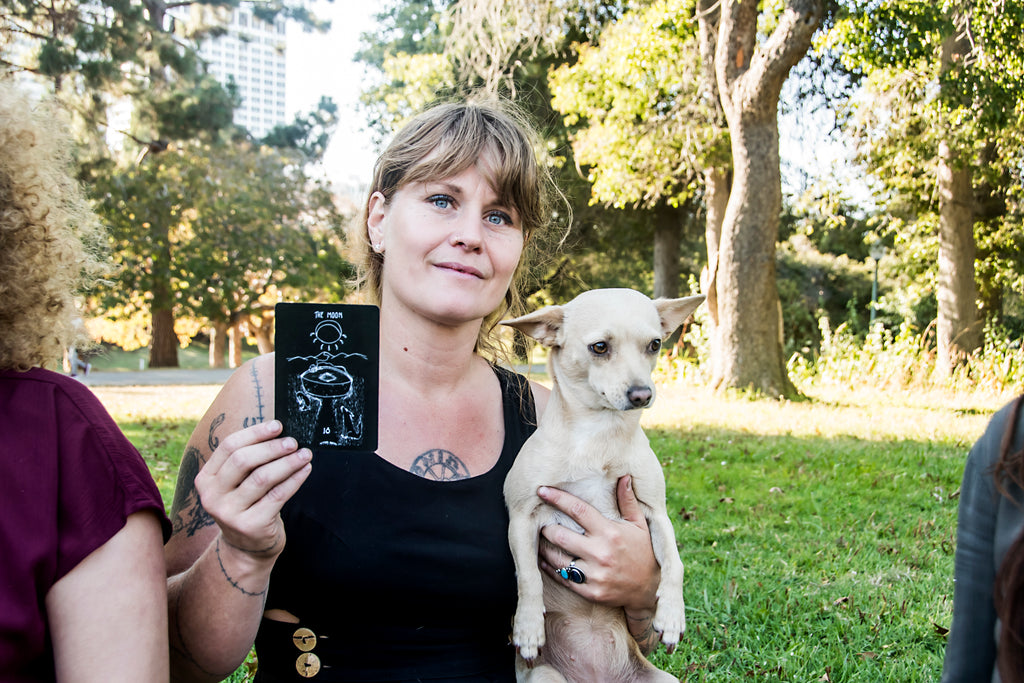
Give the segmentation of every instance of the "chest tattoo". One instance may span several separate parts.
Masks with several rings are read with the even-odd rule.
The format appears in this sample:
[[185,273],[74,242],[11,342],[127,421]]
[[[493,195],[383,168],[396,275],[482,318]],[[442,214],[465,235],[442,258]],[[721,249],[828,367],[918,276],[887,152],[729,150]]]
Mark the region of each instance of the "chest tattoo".
[[440,481],[448,481],[469,478],[470,474],[468,468],[459,458],[449,451],[442,449],[432,449],[417,457],[410,468],[410,472],[424,478]]

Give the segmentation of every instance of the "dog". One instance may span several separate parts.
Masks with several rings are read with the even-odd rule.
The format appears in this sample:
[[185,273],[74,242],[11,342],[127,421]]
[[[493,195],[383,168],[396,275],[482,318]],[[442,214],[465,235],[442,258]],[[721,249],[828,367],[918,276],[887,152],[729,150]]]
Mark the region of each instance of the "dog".
[[[608,518],[620,519],[615,491],[618,478],[628,473],[650,529],[653,551],[662,571],[653,625],[671,653],[684,632],[683,567],[666,507],[664,473],[639,424],[642,410],[655,399],[651,377],[662,342],[700,305],[705,296],[653,300],[632,289],[595,289],[582,294],[563,306],[550,306],[524,316],[503,322],[550,348],[548,371],[554,387],[536,432],[525,443],[504,482],[504,495],[510,518],[509,541],[516,568],[519,598],[511,638],[517,650],[516,671],[519,683],[575,681],[581,683],[679,680],[653,666],[643,655],[627,629],[624,610],[591,603],[539,569],[537,557],[542,527],[556,523],[583,532],[575,521],[542,501],[536,493],[540,485],[554,486],[586,500]],[[563,580],[586,581],[582,571],[571,565],[562,570]]]

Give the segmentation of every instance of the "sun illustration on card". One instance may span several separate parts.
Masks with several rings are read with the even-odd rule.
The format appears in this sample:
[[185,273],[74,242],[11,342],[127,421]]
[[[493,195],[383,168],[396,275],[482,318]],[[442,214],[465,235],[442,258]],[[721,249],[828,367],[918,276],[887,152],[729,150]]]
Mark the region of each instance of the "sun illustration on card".
[[303,444],[317,449],[374,450],[376,445],[378,367],[379,309],[373,306],[297,303],[276,305],[275,399],[287,432]]

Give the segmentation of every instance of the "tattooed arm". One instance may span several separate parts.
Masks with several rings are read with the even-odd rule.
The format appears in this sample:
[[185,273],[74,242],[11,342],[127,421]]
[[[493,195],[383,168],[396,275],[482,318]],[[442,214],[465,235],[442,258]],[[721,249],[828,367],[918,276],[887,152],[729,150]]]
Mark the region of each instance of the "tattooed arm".
[[192,434],[183,457],[171,511],[174,533],[164,548],[167,564],[172,680],[221,681],[243,661],[252,644],[261,618],[270,571],[284,546],[285,536],[279,512],[284,502],[293,495],[310,471],[309,450],[296,450],[295,440],[280,437],[280,425],[273,418],[273,355],[251,360],[232,375]]

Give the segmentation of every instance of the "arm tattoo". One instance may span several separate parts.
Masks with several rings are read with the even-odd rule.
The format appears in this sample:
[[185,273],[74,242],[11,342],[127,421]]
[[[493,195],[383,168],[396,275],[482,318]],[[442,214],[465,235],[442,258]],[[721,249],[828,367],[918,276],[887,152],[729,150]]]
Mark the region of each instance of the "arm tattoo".
[[653,615],[640,618],[633,618],[626,612],[627,625],[630,632],[642,653],[647,656],[654,652],[658,645],[659,641],[659,633],[653,628]]
[[256,364],[252,362],[250,369],[252,380],[254,387],[257,406],[257,415],[244,418],[243,423],[243,429],[255,424],[265,422],[263,395],[262,386],[256,368]]
[[213,418],[209,431],[208,440],[208,444],[211,454],[219,445],[219,439],[214,434],[215,430],[223,423],[226,417],[225,413],[222,413]]
[[434,449],[424,453],[416,458],[410,468],[410,472],[424,478],[441,481],[448,481],[469,478],[470,474],[468,468],[459,458],[449,451],[441,449]]
[[238,582],[233,579],[228,573],[221,558],[220,551],[220,539],[218,538],[216,542],[215,550],[219,565],[222,573],[232,587],[247,596],[254,597],[264,596],[266,593],[266,588],[258,592],[250,592],[241,587]]
[[201,529],[215,523],[202,506],[198,493],[195,488],[194,480],[200,469],[205,462],[199,450],[189,445],[186,450],[181,462],[180,468],[171,510],[171,517],[173,521],[173,533],[186,532],[189,537],[193,536]]

